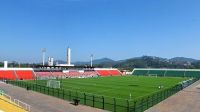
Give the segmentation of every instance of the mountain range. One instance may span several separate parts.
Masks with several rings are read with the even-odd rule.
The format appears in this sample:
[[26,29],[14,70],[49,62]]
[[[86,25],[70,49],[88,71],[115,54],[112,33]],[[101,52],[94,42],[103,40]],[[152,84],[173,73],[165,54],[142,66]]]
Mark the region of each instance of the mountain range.
[[[189,58],[181,57],[177,57],[169,59],[160,57],[152,56],[142,56],[140,57],[136,57],[128,59],[120,60],[118,60],[118,61],[107,58],[105,58],[93,60],[93,66],[98,67],[103,67],[105,68],[112,67],[120,69],[124,69],[131,70],[134,68],[181,68],[200,69],[200,60]],[[90,62],[84,62],[78,61],[80,62],[74,62],[72,63],[78,66],[83,66],[87,65],[90,66]],[[30,64],[24,63],[20,64],[23,65],[25,67],[33,67],[42,63],[34,64]],[[59,60],[55,60],[54,62],[56,65],[56,63],[60,64],[62,63],[66,63],[66,61]],[[18,66],[18,63],[13,62],[10,64],[8,64],[12,67]],[[0,67],[4,66],[2,65],[4,64],[0,62]]]
[[[200,60],[190,58],[180,57],[175,57],[170,59],[153,56],[142,56],[140,57],[136,57],[128,59],[120,60],[116,61],[109,58],[105,58],[94,60],[93,61],[93,65],[97,67],[112,67],[126,69],[131,69],[136,67],[139,68],[196,68],[197,64],[198,66],[200,62]],[[90,62],[84,62],[78,61],[80,62],[75,62],[72,64],[79,65],[90,65]],[[54,62],[57,63],[67,63],[64,61],[58,60]]]

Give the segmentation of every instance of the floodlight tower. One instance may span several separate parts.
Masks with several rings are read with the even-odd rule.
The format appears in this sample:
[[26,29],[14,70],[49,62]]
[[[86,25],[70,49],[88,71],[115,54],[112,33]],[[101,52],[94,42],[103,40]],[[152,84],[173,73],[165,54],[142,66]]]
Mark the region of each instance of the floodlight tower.
[[93,65],[93,54],[91,54],[90,58],[91,58],[90,62],[91,60],[91,68]]
[[45,60],[46,48],[43,48],[42,50],[42,54],[43,66],[45,65]]

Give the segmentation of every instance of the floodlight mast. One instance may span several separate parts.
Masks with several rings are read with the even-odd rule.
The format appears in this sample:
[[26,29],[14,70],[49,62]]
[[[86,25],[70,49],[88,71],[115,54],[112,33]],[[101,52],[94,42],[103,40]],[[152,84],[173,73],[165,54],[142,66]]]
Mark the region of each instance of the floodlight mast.
[[45,60],[46,48],[43,48],[42,51],[42,55],[43,67],[45,64]]

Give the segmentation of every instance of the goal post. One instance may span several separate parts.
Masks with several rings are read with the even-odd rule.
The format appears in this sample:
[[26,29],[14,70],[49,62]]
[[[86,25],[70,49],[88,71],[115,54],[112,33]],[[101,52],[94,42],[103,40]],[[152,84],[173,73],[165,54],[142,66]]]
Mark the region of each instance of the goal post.
[[60,88],[60,81],[54,80],[48,80],[47,83],[47,87],[56,88]]

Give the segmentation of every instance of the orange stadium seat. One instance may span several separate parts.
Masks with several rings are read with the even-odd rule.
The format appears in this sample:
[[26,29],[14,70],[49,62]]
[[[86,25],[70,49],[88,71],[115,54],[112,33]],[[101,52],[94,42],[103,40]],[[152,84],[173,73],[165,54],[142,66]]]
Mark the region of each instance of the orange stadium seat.
[[122,73],[118,70],[109,70],[110,74],[113,76],[120,76]]
[[29,70],[16,70],[16,73],[18,77],[18,79],[23,80],[34,80],[34,75],[33,71]]
[[13,70],[0,70],[0,79],[12,80],[16,80],[17,79]]
[[112,74],[108,71],[110,70],[96,70],[99,75],[102,76],[111,76]]

